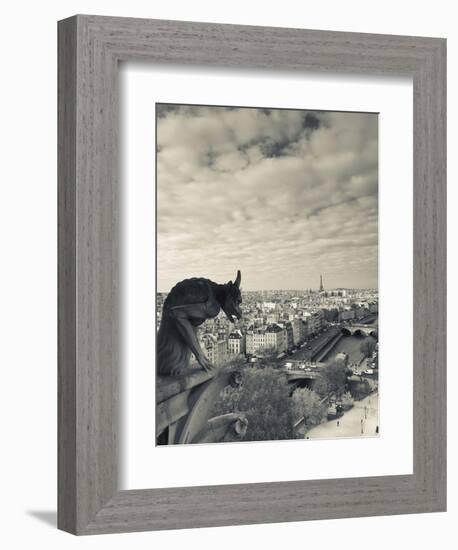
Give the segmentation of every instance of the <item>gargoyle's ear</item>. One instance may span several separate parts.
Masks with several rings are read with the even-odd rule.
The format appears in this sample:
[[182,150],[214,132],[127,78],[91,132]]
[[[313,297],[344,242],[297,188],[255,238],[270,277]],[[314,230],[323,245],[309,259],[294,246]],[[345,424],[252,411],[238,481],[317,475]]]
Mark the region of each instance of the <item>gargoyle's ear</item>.
[[241,273],[239,269],[237,272],[236,280],[235,278],[234,285],[239,288],[240,288],[241,277]]

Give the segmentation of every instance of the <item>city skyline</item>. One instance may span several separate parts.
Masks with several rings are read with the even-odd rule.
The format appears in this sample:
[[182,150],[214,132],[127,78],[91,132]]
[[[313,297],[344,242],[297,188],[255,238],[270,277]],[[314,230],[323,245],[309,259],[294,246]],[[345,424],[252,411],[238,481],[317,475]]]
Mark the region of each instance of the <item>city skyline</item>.
[[157,291],[166,293],[180,280],[194,276],[207,277],[222,284],[233,278],[238,268],[242,271],[242,289],[252,291],[305,290],[319,288],[319,273],[323,274],[325,290],[342,289],[378,289],[378,118],[376,114],[172,105],[157,104]]
[[[320,291],[315,284],[315,287],[287,288],[263,288],[241,289],[245,292],[249,292],[253,293],[260,292],[307,292],[311,291],[315,293],[319,293]],[[345,287],[341,286],[339,287],[325,287],[323,291],[324,293],[342,290],[357,292],[358,291],[373,291],[378,293],[378,287]],[[168,293],[172,288],[162,290],[158,288],[157,292],[161,294]]]

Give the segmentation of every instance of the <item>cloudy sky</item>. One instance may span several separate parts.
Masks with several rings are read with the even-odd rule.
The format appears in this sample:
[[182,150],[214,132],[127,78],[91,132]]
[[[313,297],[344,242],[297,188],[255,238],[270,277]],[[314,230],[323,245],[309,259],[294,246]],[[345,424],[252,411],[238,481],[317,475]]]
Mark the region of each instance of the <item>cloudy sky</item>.
[[168,291],[178,281],[191,276],[203,276],[219,282],[227,282],[241,268],[243,290],[318,288],[320,272],[326,287],[377,288],[378,224],[378,119],[376,114],[343,113],[290,110],[157,105],[157,205],[158,291]]

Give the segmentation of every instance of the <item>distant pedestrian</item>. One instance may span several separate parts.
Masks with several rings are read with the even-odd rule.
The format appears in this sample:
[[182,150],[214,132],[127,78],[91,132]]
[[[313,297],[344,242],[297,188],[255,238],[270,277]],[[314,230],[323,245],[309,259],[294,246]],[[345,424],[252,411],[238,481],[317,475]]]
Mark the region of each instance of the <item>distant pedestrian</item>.
[[380,433],[379,432],[379,427],[377,424],[376,429],[376,434]]
[[340,423],[339,419],[338,421],[337,419],[337,427],[339,427]]
[[364,421],[362,417],[361,419],[361,434],[365,433],[364,432]]

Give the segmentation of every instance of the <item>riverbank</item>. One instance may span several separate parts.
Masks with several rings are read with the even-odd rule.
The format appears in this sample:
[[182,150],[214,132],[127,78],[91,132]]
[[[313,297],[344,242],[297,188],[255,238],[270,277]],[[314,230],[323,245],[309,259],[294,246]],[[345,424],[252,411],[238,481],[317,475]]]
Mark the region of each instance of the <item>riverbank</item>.
[[337,341],[335,346],[332,346],[328,353],[322,358],[322,361],[330,362],[340,353],[345,353],[348,357],[349,364],[354,364],[359,365],[365,357],[365,355],[361,350],[361,345],[366,341],[371,341],[376,342],[376,339],[371,336],[357,336],[353,335],[351,336],[344,336]]
[[343,414],[340,418],[325,422],[313,428],[305,434],[305,439],[332,439],[342,437],[374,437],[378,436],[377,429],[379,425],[379,397],[378,392],[374,392],[360,401],[355,401],[353,408]]

